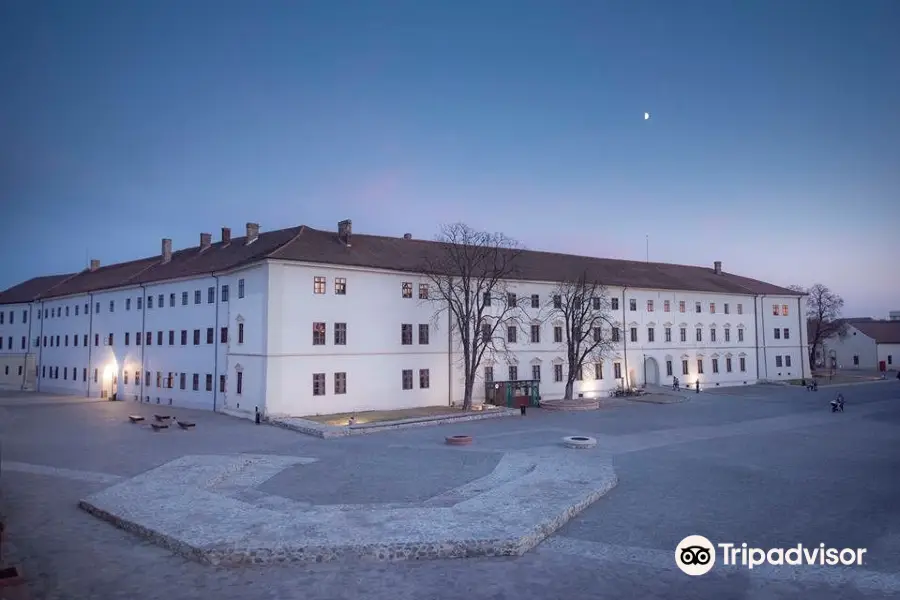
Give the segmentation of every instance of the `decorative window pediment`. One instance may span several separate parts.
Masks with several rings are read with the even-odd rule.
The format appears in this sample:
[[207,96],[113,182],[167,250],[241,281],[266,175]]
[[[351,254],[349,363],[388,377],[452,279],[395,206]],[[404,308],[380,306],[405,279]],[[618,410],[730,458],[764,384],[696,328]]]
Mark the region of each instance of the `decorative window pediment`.
[[711,358],[719,358],[719,353],[715,352],[717,353],[713,353],[709,356],[711,356]]
[[672,355],[667,354],[664,358],[666,361],[670,361],[673,360],[674,357]]
[[237,363],[234,368],[236,372],[241,373],[239,372],[243,372],[244,368],[243,367],[240,363]]
[[722,326],[725,328],[730,328],[731,326],[732,325],[728,322],[727,322]]
[[652,328],[656,327],[656,326],[655,322],[650,321],[647,325],[648,328]]
[[637,321],[633,321],[628,324],[629,327],[639,327],[639,323],[635,322]]
[[688,326],[689,325],[685,322],[683,322],[679,324],[680,329],[681,328],[687,328]]
[[670,322],[666,322],[665,324],[664,322],[664,327],[669,328],[673,327],[673,324]]
[[738,356],[741,357],[745,357],[748,355],[744,352],[740,352]]
[[535,318],[536,319],[532,319],[530,322],[531,325],[536,325],[540,326],[542,323],[540,320]]
[[726,352],[724,356],[727,358],[732,358],[732,356],[733,356],[731,352]]
[[705,326],[701,323],[698,323],[694,326],[697,328],[702,328]]
[[555,327],[564,327],[564,323],[562,319],[557,319],[552,322],[552,326]]
[[236,320],[237,323],[244,323],[245,321],[244,317],[240,314],[238,314],[235,320]]
[[531,365],[541,365],[543,361],[539,358],[533,358],[530,362]]
[[714,322],[712,323],[710,323],[709,326],[711,328],[717,328],[717,324]]
[[737,327],[739,329],[744,329],[744,325],[742,324],[738,324]]
[[551,361],[553,365],[562,364],[566,363],[565,362],[561,357],[556,357]]
[[683,360],[686,360],[690,358],[690,356],[686,354],[682,354],[680,358]]
[[519,361],[517,357],[515,356],[510,356],[507,360],[507,364],[510,365],[518,365]]
[[697,352],[696,357],[699,358],[704,358],[705,355],[701,352]]
[[487,358],[482,361],[482,365],[486,367],[491,367],[495,366],[495,362],[493,359]]

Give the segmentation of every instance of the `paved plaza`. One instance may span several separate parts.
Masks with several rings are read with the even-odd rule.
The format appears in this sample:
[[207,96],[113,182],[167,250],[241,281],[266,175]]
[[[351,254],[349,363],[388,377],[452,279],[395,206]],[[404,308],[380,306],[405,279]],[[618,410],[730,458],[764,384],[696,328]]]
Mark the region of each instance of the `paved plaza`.
[[[2,557],[23,565],[34,598],[113,599],[308,599],[619,598],[899,598],[900,590],[900,382],[892,381],[811,391],[775,386],[709,390],[674,405],[613,401],[600,411],[573,413],[529,411],[529,415],[326,440],[214,414],[166,408],[165,412],[198,423],[195,429],[152,432],[145,424],[129,424],[127,415],[163,412],[155,406],[6,392],[0,394],[2,456],[2,512],[8,522],[11,545]],[[707,576],[689,577],[676,568],[673,549],[690,534],[762,548],[809,546],[867,548],[863,566],[736,567],[717,564]],[[468,544],[465,558],[446,558],[438,546],[379,555],[378,545],[416,537]],[[242,560],[207,565],[191,548],[218,549],[237,546],[266,551]],[[115,526],[78,507],[84,501],[159,534],[152,539]],[[533,544],[509,545],[511,557],[471,551],[473,541],[521,539],[538,531]],[[297,550],[308,545],[348,544],[354,540],[375,553],[344,551],[317,559]],[[598,445],[585,451],[561,448],[560,439],[568,434],[595,437]],[[846,413],[831,414],[827,402],[839,390],[848,398]],[[445,435],[472,434],[473,445],[453,448],[443,443]]]

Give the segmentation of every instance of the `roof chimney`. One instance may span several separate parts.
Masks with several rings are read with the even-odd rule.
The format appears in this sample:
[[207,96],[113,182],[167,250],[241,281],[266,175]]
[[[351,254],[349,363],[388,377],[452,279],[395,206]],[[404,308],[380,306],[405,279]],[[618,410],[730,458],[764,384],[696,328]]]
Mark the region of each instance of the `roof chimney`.
[[338,237],[347,247],[351,247],[352,225],[352,221],[348,219],[347,220],[343,220],[338,223]]
[[405,233],[403,237],[403,239],[407,240],[411,240],[412,238],[412,237],[411,233]]
[[221,227],[221,240],[223,244],[229,244],[231,241],[231,229],[228,227]]
[[246,244],[248,245],[253,242],[258,238],[259,234],[259,223],[246,223]]
[[722,274],[722,262],[720,261],[715,261],[714,264],[714,270],[715,274],[720,275]]
[[161,245],[161,256],[163,264],[167,263],[171,261],[172,251],[172,240],[167,238],[163,238]]
[[90,261],[90,265],[89,270],[91,271],[95,271],[99,269],[100,265],[100,261],[97,259],[91,259]]
[[211,233],[200,233],[200,250],[201,252],[207,249],[211,246]]

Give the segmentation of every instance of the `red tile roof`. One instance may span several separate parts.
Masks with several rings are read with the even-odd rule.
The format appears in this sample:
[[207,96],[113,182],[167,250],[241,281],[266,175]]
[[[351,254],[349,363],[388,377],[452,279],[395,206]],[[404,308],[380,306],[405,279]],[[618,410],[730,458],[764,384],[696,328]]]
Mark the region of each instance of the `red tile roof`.
[[[163,263],[160,255],[66,275],[35,278],[0,293],[0,304],[17,303],[174,279],[212,274],[260,261],[268,258],[345,266],[367,267],[398,271],[421,272],[427,256],[440,251],[440,243],[430,241],[360,234],[353,234],[350,247],[340,241],[336,233],[302,226],[269,232],[261,232],[256,240],[247,246],[245,237],[233,238],[230,243],[216,242],[201,252],[199,246],[173,252],[170,261]],[[607,285],[642,288],[726,293],[742,295],[762,294],[796,296],[797,292],[778,286],[724,272],[717,275],[712,268],[587,257],[536,251],[525,251],[516,259],[517,271],[513,278],[521,280],[550,281],[577,277],[583,272]]]
[[886,321],[888,320],[876,321],[862,321],[852,322],[851,325],[880,344],[900,344],[900,321]]

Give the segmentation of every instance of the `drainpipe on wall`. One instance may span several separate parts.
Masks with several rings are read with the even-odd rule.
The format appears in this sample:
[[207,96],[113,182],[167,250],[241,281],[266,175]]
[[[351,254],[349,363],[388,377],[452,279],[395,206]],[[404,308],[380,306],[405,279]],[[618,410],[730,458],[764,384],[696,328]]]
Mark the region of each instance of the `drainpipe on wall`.
[[627,323],[625,309],[625,294],[628,287],[624,287],[622,293],[622,309],[623,319],[622,323],[623,327],[622,333],[623,345],[624,369],[623,376],[623,389],[627,389],[630,385],[626,386],[626,383],[630,384],[629,380],[629,376],[627,354],[627,341],[628,337],[625,331],[627,328]]
[[[763,361],[765,378],[768,380],[767,348],[765,340],[766,336],[765,319],[765,312],[763,304],[766,295],[760,296],[760,304],[759,308],[761,316],[762,340]],[[756,342],[760,342],[758,338]]]
[[215,413],[217,406],[217,396],[219,387],[218,382],[219,378],[218,367],[218,359],[220,340],[221,335],[219,329],[219,321],[220,293],[219,276],[214,275],[216,288],[215,295],[216,301],[215,308],[214,351],[214,371],[213,390],[214,394],[213,399],[213,410]]
[[808,337],[806,346],[804,348],[803,339],[804,339],[803,332],[803,322],[801,316],[801,304],[802,296],[798,298],[798,312],[797,310],[799,331],[798,330],[799,340],[799,344],[801,352],[801,378],[806,379],[806,374],[804,364],[805,359],[808,358]]
[[89,311],[89,324],[88,347],[89,348],[88,357],[87,397],[90,397],[91,391],[91,383],[93,378],[92,373],[92,359],[93,337],[93,324],[94,304],[93,296],[92,292],[89,296],[89,303],[88,307]]
[[38,367],[36,370],[36,381],[37,379],[36,391],[40,391],[41,379],[40,372],[43,368],[42,355],[44,347],[43,344],[43,325],[44,321],[43,314],[43,303],[42,300],[38,308],[41,315],[41,321],[39,334],[40,340],[38,362]]
[[144,351],[146,339],[145,337],[146,315],[146,291],[144,285],[141,285],[142,299],[141,310],[142,314],[141,341],[141,365],[140,388],[140,394],[139,401],[143,403],[144,397],[144,384],[146,377],[145,356]]
[[29,313],[25,313],[29,315],[28,330],[25,351],[23,358],[23,373],[21,390],[24,391],[26,387],[28,367],[27,358],[30,353],[32,341],[31,336],[32,332],[33,312],[33,302],[29,307]]

